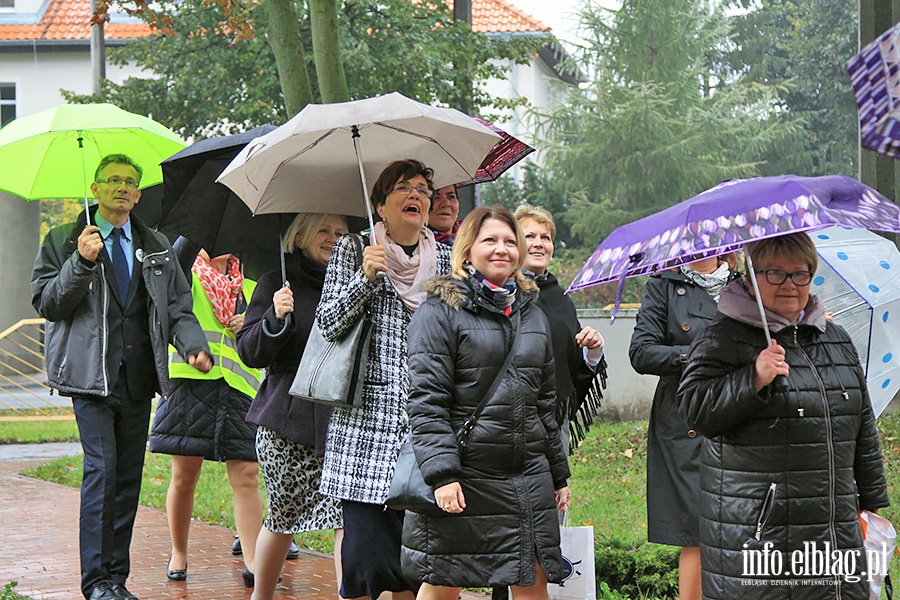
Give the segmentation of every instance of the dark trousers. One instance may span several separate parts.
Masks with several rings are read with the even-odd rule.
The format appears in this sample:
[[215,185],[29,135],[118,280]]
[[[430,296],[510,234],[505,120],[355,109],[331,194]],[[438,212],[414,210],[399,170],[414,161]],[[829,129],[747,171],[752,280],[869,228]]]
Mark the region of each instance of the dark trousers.
[[109,397],[73,397],[74,410],[84,455],[80,515],[80,552],[82,579],[82,591],[87,599],[97,582],[105,581],[115,584],[124,584],[130,571],[129,550],[139,497],[150,413],[151,397],[134,398],[125,387],[123,372]]

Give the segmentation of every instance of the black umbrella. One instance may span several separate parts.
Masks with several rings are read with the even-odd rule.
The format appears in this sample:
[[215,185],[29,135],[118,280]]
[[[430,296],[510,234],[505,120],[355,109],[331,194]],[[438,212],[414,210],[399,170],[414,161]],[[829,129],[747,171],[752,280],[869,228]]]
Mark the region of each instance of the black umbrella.
[[265,125],[240,134],[207,139],[196,143],[161,163],[163,174],[162,194],[146,194],[135,208],[136,214],[150,225],[170,234],[181,235],[203,248],[212,256],[230,253],[242,255],[250,253],[280,254],[280,234],[294,216],[277,214],[254,216],[242,201],[226,187],[214,181],[220,172],[249,141],[274,129],[272,125]]

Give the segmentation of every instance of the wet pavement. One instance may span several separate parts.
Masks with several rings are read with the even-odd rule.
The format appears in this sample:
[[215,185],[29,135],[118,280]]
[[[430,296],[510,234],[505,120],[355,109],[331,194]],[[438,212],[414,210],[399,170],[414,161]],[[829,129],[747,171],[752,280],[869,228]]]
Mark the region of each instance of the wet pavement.
[[[35,599],[81,600],[78,544],[79,489],[25,477],[20,472],[57,456],[80,453],[80,444],[70,444],[44,444],[0,445],[0,538],[4,552],[4,560],[0,562],[0,587],[11,581],[19,581],[15,591]],[[165,512],[140,506],[137,514],[131,551],[131,576],[125,585],[142,600],[173,598],[199,600],[246,599],[252,591],[244,588],[241,576],[242,560],[229,554],[234,532],[219,526],[193,521],[190,532],[188,578],[187,582],[171,582],[166,579],[165,571],[170,545]],[[297,560],[285,561],[283,579],[276,592],[275,599],[337,600],[332,556],[303,550]],[[467,600],[484,600],[485,596],[466,592],[462,597]]]

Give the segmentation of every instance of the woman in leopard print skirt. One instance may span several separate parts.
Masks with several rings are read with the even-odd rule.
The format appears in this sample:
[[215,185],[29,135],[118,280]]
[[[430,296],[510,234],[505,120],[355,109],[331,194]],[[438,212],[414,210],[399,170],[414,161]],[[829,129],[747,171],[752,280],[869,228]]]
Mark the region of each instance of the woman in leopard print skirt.
[[[256,449],[267,492],[269,507],[267,518],[257,540],[255,573],[245,577],[245,583],[255,583],[252,600],[272,599],[284,558],[295,532],[335,529],[335,565],[338,581],[341,577],[340,551],[343,525],[339,502],[318,492],[326,433],[330,417],[330,408],[290,396],[289,389],[307,341],[321,293],[327,265],[337,238],[347,232],[346,220],[339,215],[301,214],[294,220],[285,237],[287,284],[281,280],[280,272],[274,271],[261,276],[247,311],[244,325],[237,337],[239,355],[249,365],[266,368],[267,374],[247,414],[247,420],[258,425]],[[292,325],[287,326],[285,316],[291,312],[294,316]]]

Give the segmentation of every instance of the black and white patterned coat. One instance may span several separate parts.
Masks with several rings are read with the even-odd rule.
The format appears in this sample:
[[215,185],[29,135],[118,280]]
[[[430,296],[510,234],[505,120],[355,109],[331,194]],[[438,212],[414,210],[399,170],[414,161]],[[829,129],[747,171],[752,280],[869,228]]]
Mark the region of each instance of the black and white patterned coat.
[[[322,494],[361,503],[382,504],[386,499],[400,446],[409,431],[406,403],[410,387],[407,356],[407,332],[412,313],[403,303],[387,277],[369,283],[360,267],[361,261],[354,241],[346,234],[335,245],[327,271],[321,299],[316,312],[317,323],[325,339],[338,339],[350,329],[365,310],[372,322],[372,335],[363,394],[363,406],[356,408],[334,408],[326,441],[326,451],[320,487]],[[450,247],[437,243],[437,274],[447,274],[450,269]]]

